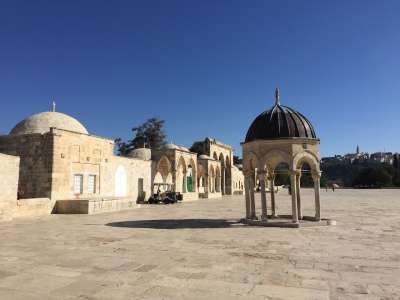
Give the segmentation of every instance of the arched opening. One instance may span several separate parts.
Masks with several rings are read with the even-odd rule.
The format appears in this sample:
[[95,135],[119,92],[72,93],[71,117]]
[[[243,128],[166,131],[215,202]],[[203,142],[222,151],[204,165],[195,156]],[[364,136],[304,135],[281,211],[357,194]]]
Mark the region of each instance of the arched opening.
[[278,164],[273,171],[275,175],[275,179],[274,181],[275,185],[280,186],[289,186],[290,184],[290,169],[288,164],[284,162],[282,162]]
[[[197,179],[198,175],[197,172],[197,168],[196,164],[193,159],[190,159],[190,161],[188,167],[189,168],[190,166],[191,170],[190,169],[191,173],[190,177],[191,176],[192,177],[191,182],[192,180],[192,185],[191,192],[196,192],[197,190],[198,184]],[[187,180],[189,180],[188,177]]]
[[199,164],[197,168],[197,188],[199,193],[204,193],[205,191],[205,177],[203,165]]
[[314,186],[314,181],[312,177],[312,171],[310,165],[306,162],[304,162],[301,167],[301,171],[300,186],[309,188]]
[[181,156],[178,161],[178,165],[176,171],[176,181],[175,188],[176,192],[185,193],[186,193],[186,174],[187,176],[186,169],[186,165],[184,160]]
[[153,178],[153,183],[156,184],[160,184],[164,182],[163,178],[160,172],[157,172],[155,175],[154,180]]
[[126,197],[127,195],[127,178],[125,170],[123,166],[118,166],[118,167],[115,174],[115,196],[118,197]]
[[219,167],[217,167],[215,173],[215,191],[217,192],[221,192],[221,172]]
[[[155,194],[158,190],[163,191],[167,190],[172,188],[173,182],[172,169],[170,160],[165,156],[162,156],[158,162],[156,168],[156,174],[154,175],[153,182],[153,191]],[[164,184],[168,184],[168,186],[166,185]]]
[[193,173],[193,169],[191,165],[188,165],[187,171],[186,174],[186,188],[187,192],[193,192],[194,190]]
[[320,185],[320,181],[319,162],[315,157],[308,153],[303,153],[294,158],[294,165],[297,171],[296,180],[296,189],[297,209],[298,219],[301,220],[303,219],[302,210],[301,191],[301,187],[313,187],[315,196],[315,220],[320,220],[320,202],[319,197]]
[[210,193],[214,193],[215,191],[215,174],[213,166],[210,166],[209,173],[209,191]]
[[214,151],[213,155],[213,159],[216,160],[218,160],[218,156],[216,152]]
[[225,160],[223,155],[222,152],[219,156],[220,165],[221,169],[220,184],[222,194],[225,195]]
[[231,167],[230,160],[229,156],[226,156],[225,161],[225,194],[232,194],[232,180]]

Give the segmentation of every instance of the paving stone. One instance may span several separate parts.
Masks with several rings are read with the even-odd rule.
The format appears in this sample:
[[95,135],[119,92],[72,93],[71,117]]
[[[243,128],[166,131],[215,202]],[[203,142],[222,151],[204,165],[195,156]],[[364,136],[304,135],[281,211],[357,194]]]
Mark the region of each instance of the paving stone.
[[[338,190],[334,193],[321,191],[322,216],[337,220],[337,225],[295,229],[251,227],[229,222],[242,218],[244,213],[244,201],[242,196],[226,196],[222,198],[205,199],[168,206],[145,206],[135,210],[87,216],[77,215],[55,215],[32,219],[20,219],[2,223],[0,230],[0,299],[80,299],[104,300],[109,299],[235,299],[241,300],[282,299],[398,299],[400,294],[400,190]],[[304,215],[313,215],[313,190],[302,189]],[[284,190],[277,195],[278,212],[290,213],[290,198]],[[256,193],[258,211],[260,200]],[[169,227],[172,223],[179,226]]]

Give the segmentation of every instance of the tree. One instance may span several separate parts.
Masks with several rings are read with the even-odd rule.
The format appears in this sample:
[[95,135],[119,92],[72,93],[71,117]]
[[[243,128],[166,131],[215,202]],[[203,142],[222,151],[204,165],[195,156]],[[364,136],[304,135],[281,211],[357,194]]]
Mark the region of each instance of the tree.
[[238,156],[234,155],[233,158],[233,162],[235,165],[242,164],[242,158],[241,158]]
[[125,155],[134,149],[140,148],[161,149],[166,143],[166,136],[164,130],[165,120],[159,120],[153,117],[148,119],[148,120],[139,126],[132,128],[134,135],[133,139],[126,142],[124,142],[119,138],[115,140],[120,155]]

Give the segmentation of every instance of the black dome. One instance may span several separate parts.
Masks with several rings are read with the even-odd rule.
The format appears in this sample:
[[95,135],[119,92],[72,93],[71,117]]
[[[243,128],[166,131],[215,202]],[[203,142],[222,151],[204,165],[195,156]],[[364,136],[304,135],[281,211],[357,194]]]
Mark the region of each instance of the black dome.
[[263,140],[287,138],[301,138],[316,139],[316,135],[313,127],[309,120],[300,113],[286,106],[280,105],[279,100],[279,91],[277,91],[277,100],[275,106],[259,115],[252,123],[248,130],[245,141],[245,143],[257,140]]

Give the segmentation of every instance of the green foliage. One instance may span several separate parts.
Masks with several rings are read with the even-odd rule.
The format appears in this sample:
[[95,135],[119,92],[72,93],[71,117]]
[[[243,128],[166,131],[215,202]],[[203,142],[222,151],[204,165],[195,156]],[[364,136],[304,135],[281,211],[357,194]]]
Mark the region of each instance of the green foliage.
[[190,148],[189,150],[192,152],[200,154],[205,154],[203,144],[202,142],[195,142]]
[[125,155],[134,149],[141,148],[159,149],[166,145],[166,136],[164,130],[165,120],[159,120],[153,117],[154,118],[149,118],[146,122],[137,127],[131,128],[134,135],[133,139],[126,142],[124,142],[119,138],[115,140],[118,150],[119,155]]
[[234,155],[233,157],[233,161],[235,165],[240,164],[242,164],[242,158],[241,158],[238,156]]
[[329,182],[342,182],[345,187],[362,187],[373,188],[397,186],[400,187],[400,171],[391,165],[374,162],[359,162],[352,164],[341,161],[323,163],[321,166],[322,172],[321,185],[324,186]]

